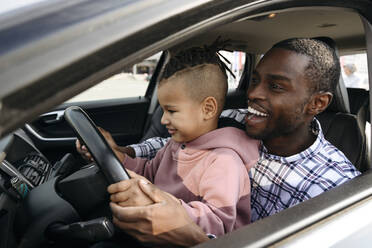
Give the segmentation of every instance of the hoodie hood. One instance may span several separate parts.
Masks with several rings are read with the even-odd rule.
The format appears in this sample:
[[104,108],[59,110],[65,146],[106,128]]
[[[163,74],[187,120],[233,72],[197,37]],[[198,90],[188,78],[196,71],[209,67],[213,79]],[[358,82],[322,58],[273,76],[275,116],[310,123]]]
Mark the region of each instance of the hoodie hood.
[[227,127],[214,130],[203,135],[192,141],[185,144],[186,148],[185,152],[190,154],[195,151],[215,149],[222,148],[226,148],[234,150],[240,157],[246,166],[251,167],[257,161],[259,157],[259,153],[258,148],[261,141],[248,137],[244,131],[237,128],[231,127]]

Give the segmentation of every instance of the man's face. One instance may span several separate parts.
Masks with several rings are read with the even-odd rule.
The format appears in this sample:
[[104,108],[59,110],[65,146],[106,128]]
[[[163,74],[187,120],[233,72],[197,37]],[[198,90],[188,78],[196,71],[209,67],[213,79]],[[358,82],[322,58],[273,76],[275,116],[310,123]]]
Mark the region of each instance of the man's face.
[[203,129],[202,127],[203,123],[203,117],[202,104],[192,99],[186,92],[187,90],[183,81],[183,77],[173,77],[169,79],[158,88],[158,100],[164,112],[160,122],[166,126],[173,140],[181,143],[190,141],[202,135]]
[[266,141],[280,137],[284,137],[290,135],[295,135],[299,129],[304,129],[304,124],[309,117],[305,114],[307,104],[310,98],[308,82],[305,78],[304,72],[309,60],[307,56],[283,49],[272,49],[264,56],[255,69],[250,85],[247,92],[248,102],[248,110],[249,114],[246,117],[246,131],[249,136]]

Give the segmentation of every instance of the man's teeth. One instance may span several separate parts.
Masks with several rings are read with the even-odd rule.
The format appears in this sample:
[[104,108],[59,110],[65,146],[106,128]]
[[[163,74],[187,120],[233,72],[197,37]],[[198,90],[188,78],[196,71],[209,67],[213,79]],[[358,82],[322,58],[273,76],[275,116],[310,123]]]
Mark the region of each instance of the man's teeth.
[[256,110],[251,107],[247,107],[249,108],[247,109],[249,113],[259,116],[263,116],[264,117],[269,116],[266,114]]

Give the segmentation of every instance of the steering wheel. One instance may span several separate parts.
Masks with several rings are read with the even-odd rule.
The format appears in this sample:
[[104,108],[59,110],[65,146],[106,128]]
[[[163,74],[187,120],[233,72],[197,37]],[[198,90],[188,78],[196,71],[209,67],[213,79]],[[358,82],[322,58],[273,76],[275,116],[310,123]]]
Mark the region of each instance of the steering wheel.
[[110,184],[131,178],[115,154],[93,122],[81,108],[75,106],[65,109],[65,118],[80,139],[85,144],[95,160],[97,166],[87,166],[65,177],[53,177],[44,183],[32,189],[19,205],[15,214],[14,229],[20,244],[20,248],[43,247],[51,242],[64,247],[71,244],[89,243],[112,238],[114,227],[110,223],[109,210],[106,187]]
[[115,183],[124,180],[131,178],[115,154],[94,123],[84,111],[80,107],[76,106],[71,106],[65,110],[64,116],[66,120],[70,125],[73,129],[80,140],[84,143],[96,162],[98,166],[105,176],[109,184]]

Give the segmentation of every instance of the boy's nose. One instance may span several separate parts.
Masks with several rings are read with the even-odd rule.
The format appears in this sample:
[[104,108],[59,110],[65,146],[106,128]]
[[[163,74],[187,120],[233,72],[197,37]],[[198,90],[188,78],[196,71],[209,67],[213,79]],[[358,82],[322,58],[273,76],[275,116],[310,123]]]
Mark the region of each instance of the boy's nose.
[[166,118],[166,113],[163,113],[161,120],[161,124],[163,125],[167,125],[169,122],[167,116]]

